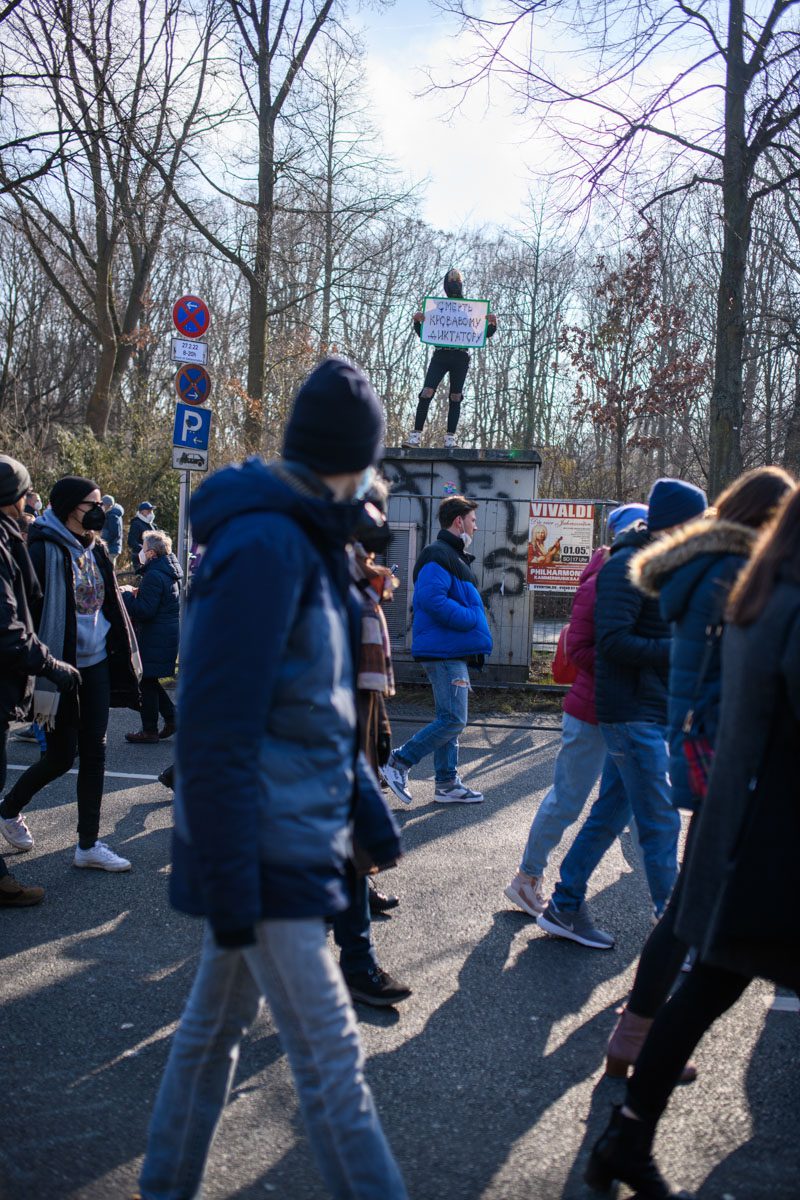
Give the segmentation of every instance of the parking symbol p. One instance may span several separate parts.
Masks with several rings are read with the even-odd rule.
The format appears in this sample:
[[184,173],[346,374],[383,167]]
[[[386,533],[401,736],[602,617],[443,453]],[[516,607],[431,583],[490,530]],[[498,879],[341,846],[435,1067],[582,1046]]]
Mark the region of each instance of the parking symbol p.
[[203,429],[203,418],[200,413],[192,410],[186,410],[183,415],[183,419],[181,440],[183,444],[189,446],[200,445],[203,439],[198,439],[192,435]]

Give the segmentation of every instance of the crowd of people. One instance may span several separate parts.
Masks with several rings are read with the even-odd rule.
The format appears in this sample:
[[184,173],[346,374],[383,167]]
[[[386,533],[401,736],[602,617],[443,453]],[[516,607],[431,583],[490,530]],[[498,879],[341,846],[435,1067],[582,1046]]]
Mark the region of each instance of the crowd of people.
[[[383,434],[382,405],[359,369],[333,357],[311,372],[294,399],[279,461],[250,460],[215,472],[192,497],[191,524],[203,553],[185,610],[177,708],[161,681],[175,672],[184,579],[150,501],[140,504],[126,538],[137,583],[120,585],[114,567],[122,553],[123,509],[92,480],[68,475],[53,485],[45,508],[23,463],[0,455],[0,836],[19,854],[35,844],[23,812],[33,797],[78,761],[76,867],[127,872],[132,864],[99,839],[109,708],[134,708],[142,720],[127,742],[147,745],[176,736],[176,761],[162,780],[175,791],[170,902],[206,923],[202,955],[155,1102],[140,1183],[140,1200],[186,1200],[199,1194],[213,1136],[229,1094],[241,1039],[266,999],[293,1074],[313,1153],[331,1196],[399,1200],[408,1195],[366,1082],[353,1002],[385,1007],[405,1002],[413,990],[378,963],[370,917],[401,902],[377,889],[375,874],[399,861],[402,843],[387,797],[413,804],[410,774],[432,754],[435,804],[481,804],[485,796],[459,776],[459,737],[467,723],[471,678],[492,652],[492,634],[468,551],[481,518],[476,500],[448,494],[439,506],[440,531],[413,568],[413,654],[431,681],[435,718],[410,738],[394,746],[387,702],[395,691],[385,611],[398,581],[380,561],[390,543],[386,484],[378,474]],[[607,1047],[606,1072],[629,1078],[627,1097],[590,1153],[586,1181],[601,1190],[623,1180],[644,1200],[674,1196],[652,1157],[653,1137],[674,1086],[697,1078],[691,1054],[703,1034],[757,976],[800,991],[800,923],[789,880],[800,845],[800,814],[790,780],[800,725],[800,491],[787,472],[769,466],[747,472],[709,506],[703,490],[684,480],[658,479],[644,504],[622,504],[608,515],[607,540],[584,569],[564,641],[576,678],[564,700],[563,731],[551,788],[535,813],[507,898],[548,934],[600,952],[614,946],[614,934],[595,927],[586,900],[591,874],[624,828],[635,825],[652,906],[652,930],[641,952],[631,993]],[[11,723],[34,720],[44,751],[6,792],[6,736]],[[16,880],[0,857],[0,907],[24,907],[42,902],[43,888]],[[544,884],[549,857],[570,826],[581,821],[549,896]],[[766,927],[753,907],[747,880],[770,876],[770,920]],[[680,868],[681,809],[691,814]],[[258,608],[239,604],[244,595],[259,595]]]

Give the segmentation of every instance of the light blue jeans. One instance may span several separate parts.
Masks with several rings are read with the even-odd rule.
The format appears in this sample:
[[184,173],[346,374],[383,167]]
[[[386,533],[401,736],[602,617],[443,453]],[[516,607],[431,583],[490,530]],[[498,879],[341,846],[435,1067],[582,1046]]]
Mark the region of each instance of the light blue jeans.
[[663,913],[677,877],[677,851],[681,817],[671,803],[668,770],[669,759],[664,727],[647,721],[600,725],[608,752],[598,797],[562,864],[560,880],[553,893],[553,901],[558,909],[576,911],[584,901],[589,878],[602,858],[633,816],[635,820],[648,884],[656,916]]
[[265,920],[257,926],[257,944],[238,950],[221,950],[207,931],[198,973],[173,1042],[152,1117],[139,1189],[144,1200],[196,1200],[200,1195],[207,1156],[233,1081],[242,1036],[257,1015],[265,996],[292,1070],[313,1153],[332,1196],[339,1200],[407,1200],[406,1189],[381,1127],[363,1071],[363,1056],[349,995],[327,947],[323,919]]
[[559,842],[568,826],[577,820],[595,783],[600,776],[606,757],[606,745],[601,729],[564,711],[562,721],[562,735],[560,748],[555,763],[553,784],[541,804],[532,822],[520,870],[541,879],[545,871],[550,853]]
[[449,784],[456,779],[458,771],[459,736],[467,724],[470,683],[468,665],[462,660],[438,660],[423,663],[424,667],[432,686],[436,718],[394,752],[404,767],[416,766],[428,754],[433,753],[436,785]]

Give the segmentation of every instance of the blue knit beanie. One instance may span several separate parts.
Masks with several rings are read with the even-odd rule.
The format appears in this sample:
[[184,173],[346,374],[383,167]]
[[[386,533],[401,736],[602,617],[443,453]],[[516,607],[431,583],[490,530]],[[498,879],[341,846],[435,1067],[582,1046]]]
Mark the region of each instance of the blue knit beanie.
[[613,539],[637,521],[647,521],[649,511],[645,505],[637,503],[630,503],[617,507],[611,511],[607,520],[607,532],[609,537]]
[[359,471],[377,463],[381,455],[384,425],[382,408],[375,391],[362,371],[356,366],[336,357],[329,357],[310,373],[298,391],[286,429],[282,454],[288,460],[301,463],[321,475],[345,474]]
[[652,532],[656,532],[680,525],[702,514],[708,506],[706,494],[702,489],[688,482],[672,478],[660,478],[654,484],[648,498],[648,529]]

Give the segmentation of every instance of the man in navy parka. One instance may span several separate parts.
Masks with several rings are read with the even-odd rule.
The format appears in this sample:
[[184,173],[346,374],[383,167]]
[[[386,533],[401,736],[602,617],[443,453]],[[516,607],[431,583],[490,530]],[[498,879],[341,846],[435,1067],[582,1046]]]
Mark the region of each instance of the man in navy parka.
[[[358,755],[352,647],[360,629],[360,605],[350,601],[346,549],[381,449],[383,418],[377,396],[361,371],[339,359],[327,359],[310,375],[298,392],[286,430],[282,462],[267,464],[256,458],[220,470],[199,489],[190,506],[194,536],[207,548],[192,586],[181,645],[171,901],[179,910],[206,918],[207,927],[200,967],[173,1044],[154,1110],[140,1183],[142,1200],[200,1195],[206,1157],[232,1081],[241,1038],[265,997],[293,1072],[312,1150],[332,1196],[372,1200],[407,1200],[402,1178],[385,1139],[363,1071],[363,1057],[348,991],[327,947],[325,919],[348,906],[345,866],[351,848],[350,819],[378,866],[399,856],[397,832],[372,774]],[[377,814],[370,828],[359,827],[358,812]]]

